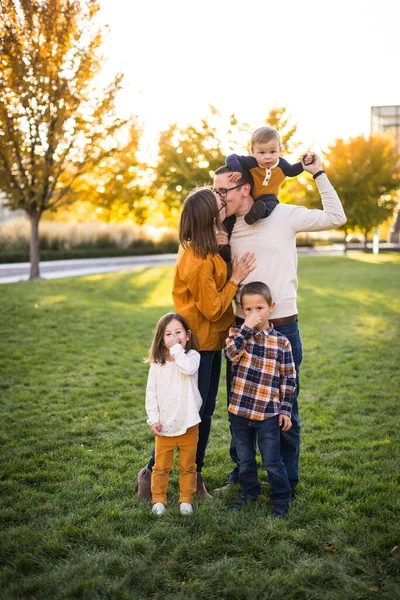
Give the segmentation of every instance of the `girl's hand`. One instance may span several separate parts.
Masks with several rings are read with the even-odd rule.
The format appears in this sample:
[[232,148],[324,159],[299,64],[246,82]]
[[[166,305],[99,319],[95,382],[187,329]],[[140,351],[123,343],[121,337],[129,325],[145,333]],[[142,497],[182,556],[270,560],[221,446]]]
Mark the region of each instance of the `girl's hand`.
[[228,174],[228,178],[231,182],[235,183],[241,179],[242,175],[242,173],[240,172],[231,172]]
[[166,341],[165,339],[165,344],[168,349],[177,344],[178,343],[180,343],[178,338],[173,334],[171,333],[172,334],[168,335]]
[[282,431],[285,432],[289,430],[292,426],[291,418],[286,415],[280,414],[279,417],[279,426],[282,426]]
[[162,437],[163,435],[161,431],[161,424],[159,423],[155,423],[151,425],[151,428],[154,435],[157,436]]
[[227,245],[229,244],[228,233],[225,231],[216,230],[216,240],[218,245]]
[[251,272],[255,269],[256,265],[256,259],[254,253],[246,252],[239,260],[235,256],[232,264],[232,274],[230,280],[238,286],[247,276]]

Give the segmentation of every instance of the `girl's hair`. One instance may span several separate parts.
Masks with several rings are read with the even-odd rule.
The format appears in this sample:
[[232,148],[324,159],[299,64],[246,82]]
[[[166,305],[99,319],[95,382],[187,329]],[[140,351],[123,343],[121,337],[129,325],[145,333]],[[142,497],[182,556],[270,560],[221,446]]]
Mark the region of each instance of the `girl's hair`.
[[[157,324],[154,336],[146,362],[165,364],[166,360],[166,347],[164,343],[164,336],[165,330],[171,321],[176,320],[180,322],[187,333],[190,331],[189,327],[185,320],[181,315],[173,313],[169,313],[160,318]],[[185,351],[187,352],[192,349],[197,350],[197,343],[193,334],[191,331],[191,335],[185,346]]]
[[282,145],[280,136],[277,130],[272,127],[266,126],[259,128],[253,132],[251,139],[251,147],[252,151],[256,144],[267,143],[274,139],[278,140],[280,146]]
[[191,247],[196,255],[205,259],[208,253],[214,255],[218,253],[218,247],[215,232],[215,228],[222,229],[216,197],[212,191],[206,187],[200,187],[195,189],[188,195],[183,204],[179,227],[179,242],[184,249]]

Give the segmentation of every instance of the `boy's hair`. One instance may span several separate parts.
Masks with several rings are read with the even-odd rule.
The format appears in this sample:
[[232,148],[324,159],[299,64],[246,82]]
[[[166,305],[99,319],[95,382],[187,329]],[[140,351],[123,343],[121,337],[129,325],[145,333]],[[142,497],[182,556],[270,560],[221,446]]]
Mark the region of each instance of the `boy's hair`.
[[281,139],[279,134],[277,130],[272,127],[265,126],[259,128],[253,132],[251,139],[251,150],[253,151],[254,146],[257,144],[265,143],[269,142],[274,139],[278,140],[280,147],[282,144]]
[[239,295],[239,301],[242,306],[242,300],[245,295],[261,295],[265,300],[270,307],[272,303],[272,295],[269,286],[264,283],[256,281],[257,282],[252,282],[244,285],[241,289]]
[[[241,177],[238,182],[236,182],[238,186],[246,184],[250,184],[250,192],[251,196],[253,194],[253,190],[254,182],[252,175],[245,169],[244,168]],[[230,168],[226,165],[220,167],[215,171],[215,175],[223,174],[226,173],[230,173],[232,172]]]
[[[163,340],[166,327],[167,327],[172,320],[176,320],[181,323],[186,332],[191,331],[185,320],[181,315],[174,313],[168,313],[159,319],[157,324],[153,340],[149,352],[148,357],[145,362],[165,364],[166,348]],[[185,353],[192,349],[197,350],[197,343],[192,331],[191,335],[185,346]]]
[[204,259],[210,253],[214,255],[218,253],[218,246],[215,234],[215,228],[222,229],[216,197],[212,191],[206,187],[200,187],[194,189],[187,197],[184,202],[180,219],[179,230],[179,242],[184,249],[191,247],[196,255]]

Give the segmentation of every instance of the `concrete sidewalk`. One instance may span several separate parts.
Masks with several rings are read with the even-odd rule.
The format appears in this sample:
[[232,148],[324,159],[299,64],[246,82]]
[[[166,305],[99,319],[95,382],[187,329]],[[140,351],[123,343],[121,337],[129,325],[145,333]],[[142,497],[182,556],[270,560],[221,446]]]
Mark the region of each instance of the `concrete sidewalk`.
[[[52,279],[95,274],[162,265],[174,265],[176,260],[176,254],[163,254],[161,255],[153,255],[107,258],[42,261],[39,266],[42,279]],[[24,263],[0,264],[0,283],[10,283],[29,280],[30,263]],[[344,252],[344,244],[334,244],[326,246],[306,247],[297,247],[298,256],[342,256]],[[380,251],[400,251],[400,244],[385,244],[380,247]],[[351,244],[347,247],[350,252],[363,250],[362,244]],[[372,244],[368,244],[367,249],[372,250]]]
[[[108,258],[84,259],[61,260],[53,261],[44,261],[40,262],[40,274],[43,279],[51,279],[89,275],[124,270],[129,270],[142,267],[150,267],[160,265],[168,265],[175,264],[176,258],[176,254],[164,254],[162,255],[154,255]],[[9,283],[29,280],[30,263],[26,262],[24,263],[0,264],[0,283]]]

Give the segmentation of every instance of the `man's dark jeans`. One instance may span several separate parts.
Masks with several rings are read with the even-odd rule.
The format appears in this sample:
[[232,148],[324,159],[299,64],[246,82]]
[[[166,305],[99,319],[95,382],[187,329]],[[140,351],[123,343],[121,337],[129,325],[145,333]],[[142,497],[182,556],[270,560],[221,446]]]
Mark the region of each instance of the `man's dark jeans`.
[[[292,426],[290,430],[286,432],[280,432],[281,440],[281,455],[286,468],[291,488],[294,489],[298,482],[299,478],[300,431],[300,420],[298,406],[298,396],[300,389],[299,373],[302,360],[302,344],[297,320],[285,324],[274,328],[287,337],[291,344],[294,361],[296,369],[296,391],[292,409]],[[227,396],[229,400],[229,394],[232,376],[231,371],[231,362],[226,360],[226,374]],[[239,468],[236,466],[229,475],[229,481],[235,483],[239,483]],[[231,438],[230,454],[233,461],[238,465],[238,459],[237,454],[233,440]]]
[[[212,416],[215,409],[221,369],[222,355],[221,349],[217,351],[200,351],[201,359],[198,374],[198,388],[203,401],[200,411],[201,422],[199,425],[199,438],[197,448],[196,458],[197,472],[201,472],[204,465],[205,452],[210,434]],[[151,471],[154,465],[154,452],[147,466]]]
[[280,443],[279,414],[261,421],[251,420],[229,413],[228,412],[232,436],[239,461],[239,481],[242,491],[242,497],[255,499],[260,494],[261,489],[257,474],[256,451],[256,442],[258,441],[263,466],[267,472],[271,489],[271,497],[273,508],[279,512],[284,513],[289,506],[291,498],[291,490],[286,469],[281,456]]

